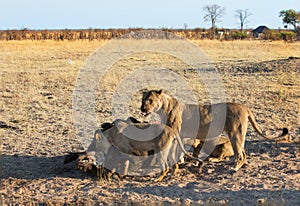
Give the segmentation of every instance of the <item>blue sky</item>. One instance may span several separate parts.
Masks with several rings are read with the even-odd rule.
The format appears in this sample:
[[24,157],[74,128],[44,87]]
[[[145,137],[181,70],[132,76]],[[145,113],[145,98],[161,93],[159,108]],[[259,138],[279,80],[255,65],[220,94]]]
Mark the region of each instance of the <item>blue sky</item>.
[[136,0],[35,0],[8,0],[0,2],[0,29],[20,29],[24,28],[37,29],[63,29],[67,28],[71,29],[90,28],[125,28],[132,27],[155,28],[167,27],[168,28],[183,28],[185,23],[190,28],[200,27],[201,28],[210,28],[210,23],[203,20],[204,13],[202,8],[206,5],[215,4],[225,7],[225,14],[221,22],[216,23],[218,27],[231,28],[239,28],[239,22],[235,15],[235,10],[240,9],[248,9],[252,16],[248,17],[249,22],[245,28],[254,28],[260,25],[266,25],[271,28],[283,28],[282,22],[278,15],[280,10],[292,8],[300,12],[300,0],[249,0],[245,1],[241,0],[155,0],[148,1]]

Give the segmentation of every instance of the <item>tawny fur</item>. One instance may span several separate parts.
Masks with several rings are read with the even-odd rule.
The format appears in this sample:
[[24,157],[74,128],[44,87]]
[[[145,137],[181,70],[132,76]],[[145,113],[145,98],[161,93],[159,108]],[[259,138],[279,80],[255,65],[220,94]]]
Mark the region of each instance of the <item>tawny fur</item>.
[[[156,154],[161,165],[162,172],[160,176],[155,181],[160,181],[168,174],[169,168],[168,159],[174,165],[174,169],[178,168],[177,167],[177,160],[176,152],[177,144],[184,154],[188,156],[194,160],[198,161],[200,167],[202,164],[202,160],[199,159],[192,156],[186,152],[177,131],[168,126],[161,124],[153,124],[151,125],[147,123],[130,123],[130,124],[125,121],[119,121],[106,130],[102,132],[99,130],[95,132],[95,139],[100,139],[104,136],[110,144],[121,152],[127,154],[137,156],[147,156],[149,151],[154,151],[154,154]],[[153,139],[144,141],[140,138],[142,140],[137,140],[126,136],[128,130],[132,129],[135,127],[141,129],[147,129],[150,125],[153,129]],[[177,171],[173,171],[174,174]]]
[[268,139],[275,139],[287,135],[288,131],[285,127],[283,133],[278,137],[269,137],[263,134],[262,130],[259,127],[252,113],[248,107],[244,105],[236,103],[222,103],[210,105],[203,105],[181,104],[174,98],[163,92],[163,90],[153,90],[143,94],[141,110],[144,115],[147,115],[154,112],[160,115],[162,122],[175,129],[180,132],[180,138],[193,138],[203,140],[216,138],[224,132],[228,134],[234,153],[235,159],[234,171],[240,169],[246,162],[246,156],[244,147],[247,128],[248,120],[259,135]]

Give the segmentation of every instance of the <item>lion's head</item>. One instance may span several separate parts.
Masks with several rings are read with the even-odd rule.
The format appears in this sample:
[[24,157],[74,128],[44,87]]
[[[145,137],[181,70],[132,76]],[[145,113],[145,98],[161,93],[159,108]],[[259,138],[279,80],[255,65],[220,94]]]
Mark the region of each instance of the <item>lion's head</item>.
[[142,100],[141,111],[142,115],[147,116],[152,112],[156,112],[160,110],[162,106],[161,97],[163,90],[150,90],[152,91],[144,92],[143,95]]

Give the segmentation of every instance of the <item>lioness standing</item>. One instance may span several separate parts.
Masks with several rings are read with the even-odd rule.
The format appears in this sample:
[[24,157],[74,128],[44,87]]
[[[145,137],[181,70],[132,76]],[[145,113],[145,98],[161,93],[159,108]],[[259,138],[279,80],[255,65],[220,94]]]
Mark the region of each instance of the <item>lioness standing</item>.
[[[226,132],[229,138],[233,148],[235,160],[234,170],[236,171],[242,167],[246,162],[246,156],[244,147],[248,121],[248,119],[258,134],[263,137],[269,139],[279,138],[277,137],[268,137],[263,134],[256,121],[253,114],[247,106],[236,103],[222,103],[210,105],[204,105],[180,104],[176,98],[172,97],[160,90],[151,90],[143,94],[141,109],[142,114],[146,116],[153,112],[157,113],[160,117],[162,122],[171,127],[177,129],[180,133],[181,138],[196,138],[202,140],[217,138],[222,132]],[[287,128],[283,128],[283,132],[279,137],[286,135],[288,132]]]

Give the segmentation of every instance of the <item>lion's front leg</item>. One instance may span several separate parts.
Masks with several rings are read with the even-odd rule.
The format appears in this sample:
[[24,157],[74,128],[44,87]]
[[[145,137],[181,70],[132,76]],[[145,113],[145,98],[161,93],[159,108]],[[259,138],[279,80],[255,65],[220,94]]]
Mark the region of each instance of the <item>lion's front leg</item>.
[[178,172],[179,169],[178,162],[180,160],[184,157],[184,155],[181,150],[178,146],[178,142],[173,140],[171,148],[168,155],[168,163],[171,167],[172,164],[171,177],[175,176]]
[[162,173],[158,176],[159,177],[155,179],[155,182],[159,182],[162,181],[163,178],[168,174],[169,170],[168,162],[167,161],[169,150],[170,149],[165,149],[164,151],[160,151],[157,153],[157,157],[159,161]]
[[154,182],[158,182],[162,181],[164,177],[168,174],[169,170],[169,168],[165,170],[161,172],[161,173],[158,178],[155,179]]

